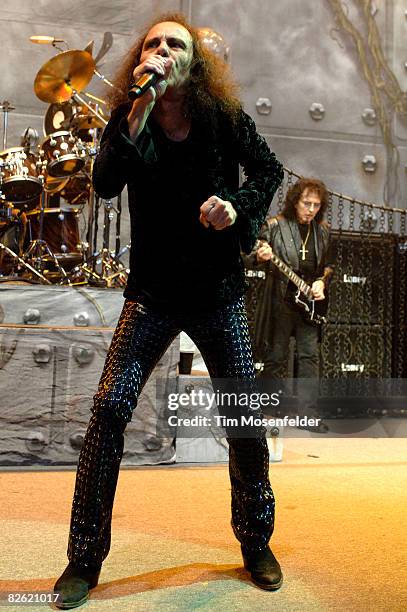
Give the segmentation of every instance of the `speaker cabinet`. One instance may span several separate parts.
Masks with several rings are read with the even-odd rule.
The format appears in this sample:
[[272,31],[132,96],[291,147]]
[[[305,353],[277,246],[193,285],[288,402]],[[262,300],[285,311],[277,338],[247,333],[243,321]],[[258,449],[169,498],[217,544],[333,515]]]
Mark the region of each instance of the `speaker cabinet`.
[[390,325],[392,321],[394,304],[394,277],[396,248],[395,237],[387,235],[363,235],[353,232],[331,232],[331,258],[335,266],[335,272],[329,290],[329,304],[328,318],[330,322],[344,324],[371,325]]
[[321,347],[321,377],[326,378],[390,378],[392,374],[392,326],[374,325],[370,326],[364,325],[326,324],[323,329]]

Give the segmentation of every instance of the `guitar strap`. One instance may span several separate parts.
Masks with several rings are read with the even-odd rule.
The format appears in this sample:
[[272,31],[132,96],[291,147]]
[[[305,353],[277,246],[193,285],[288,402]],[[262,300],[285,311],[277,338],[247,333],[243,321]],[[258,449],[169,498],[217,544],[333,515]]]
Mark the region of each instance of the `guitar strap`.
[[298,253],[301,247],[301,238],[296,220],[290,220],[283,217],[279,217],[278,221],[283,243],[286,252],[285,255],[286,262],[295,270],[299,270],[299,260]]

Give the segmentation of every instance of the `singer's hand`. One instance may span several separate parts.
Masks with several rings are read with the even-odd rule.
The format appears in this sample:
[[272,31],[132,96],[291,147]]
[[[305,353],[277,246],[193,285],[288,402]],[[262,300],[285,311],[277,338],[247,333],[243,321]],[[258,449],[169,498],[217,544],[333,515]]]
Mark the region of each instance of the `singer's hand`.
[[127,117],[130,138],[134,143],[143,129],[147,118],[154,106],[156,100],[165,93],[167,85],[167,78],[171,71],[174,61],[172,58],[153,54],[137,66],[133,72],[133,77],[136,82],[145,72],[152,71],[163,77],[154,86],[149,88],[140,98],[136,98],[133,102],[132,107]]
[[174,63],[174,59],[170,57],[164,57],[159,54],[150,55],[150,56],[136,67],[133,72],[133,76],[134,82],[137,82],[140,77],[147,72],[153,72],[162,78],[152,87],[147,90],[143,96],[143,103],[149,103],[154,102],[165,93],[167,85],[167,79]]
[[231,203],[232,202],[222,200],[222,199],[214,195],[204,202],[200,208],[200,213],[199,221],[207,228],[211,225],[217,230],[221,230],[234,224],[237,216],[237,214]]

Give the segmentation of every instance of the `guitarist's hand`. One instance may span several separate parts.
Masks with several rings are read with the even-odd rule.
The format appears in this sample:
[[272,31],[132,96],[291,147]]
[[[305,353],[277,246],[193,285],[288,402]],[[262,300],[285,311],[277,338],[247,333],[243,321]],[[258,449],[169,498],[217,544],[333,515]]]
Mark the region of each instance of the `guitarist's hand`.
[[267,242],[262,242],[256,253],[257,261],[259,262],[263,262],[267,261],[271,259],[272,250],[270,246]]
[[325,286],[323,281],[321,280],[315,280],[311,287],[313,294],[314,298],[316,301],[325,299],[325,295],[324,292]]

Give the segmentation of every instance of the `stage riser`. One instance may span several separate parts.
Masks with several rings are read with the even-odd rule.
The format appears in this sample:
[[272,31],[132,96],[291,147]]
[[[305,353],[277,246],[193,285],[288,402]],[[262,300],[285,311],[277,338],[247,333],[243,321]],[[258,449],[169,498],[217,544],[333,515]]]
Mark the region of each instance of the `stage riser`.
[[121,289],[100,289],[87,287],[35,286],[21,283],[12,285],[6,284],[0,284],[0,323],[23,325],[29,323],[58,327],[68,326],[83,327],[105,327],[114,328],[118,320],[124,301]]
[[[113,329],[43,329],[36,327],[19,327],[9,328],[2,326],[0,330],[1,363],[0,376],[1,402],[0,419],[0,465],[49,465],[76,464],[80,447],[91,412],[93,394],[96,390],[112,335]],[[173,461],[175,452],[172,439],[161,440],[157,436],[156,429],[157,415],[163,410],[160,401],[156,396],[156,380],[175,379],[179,353],[178,338],[158,364],[140,396],[133,418],[126,430],[124,464],[154,464]]]

